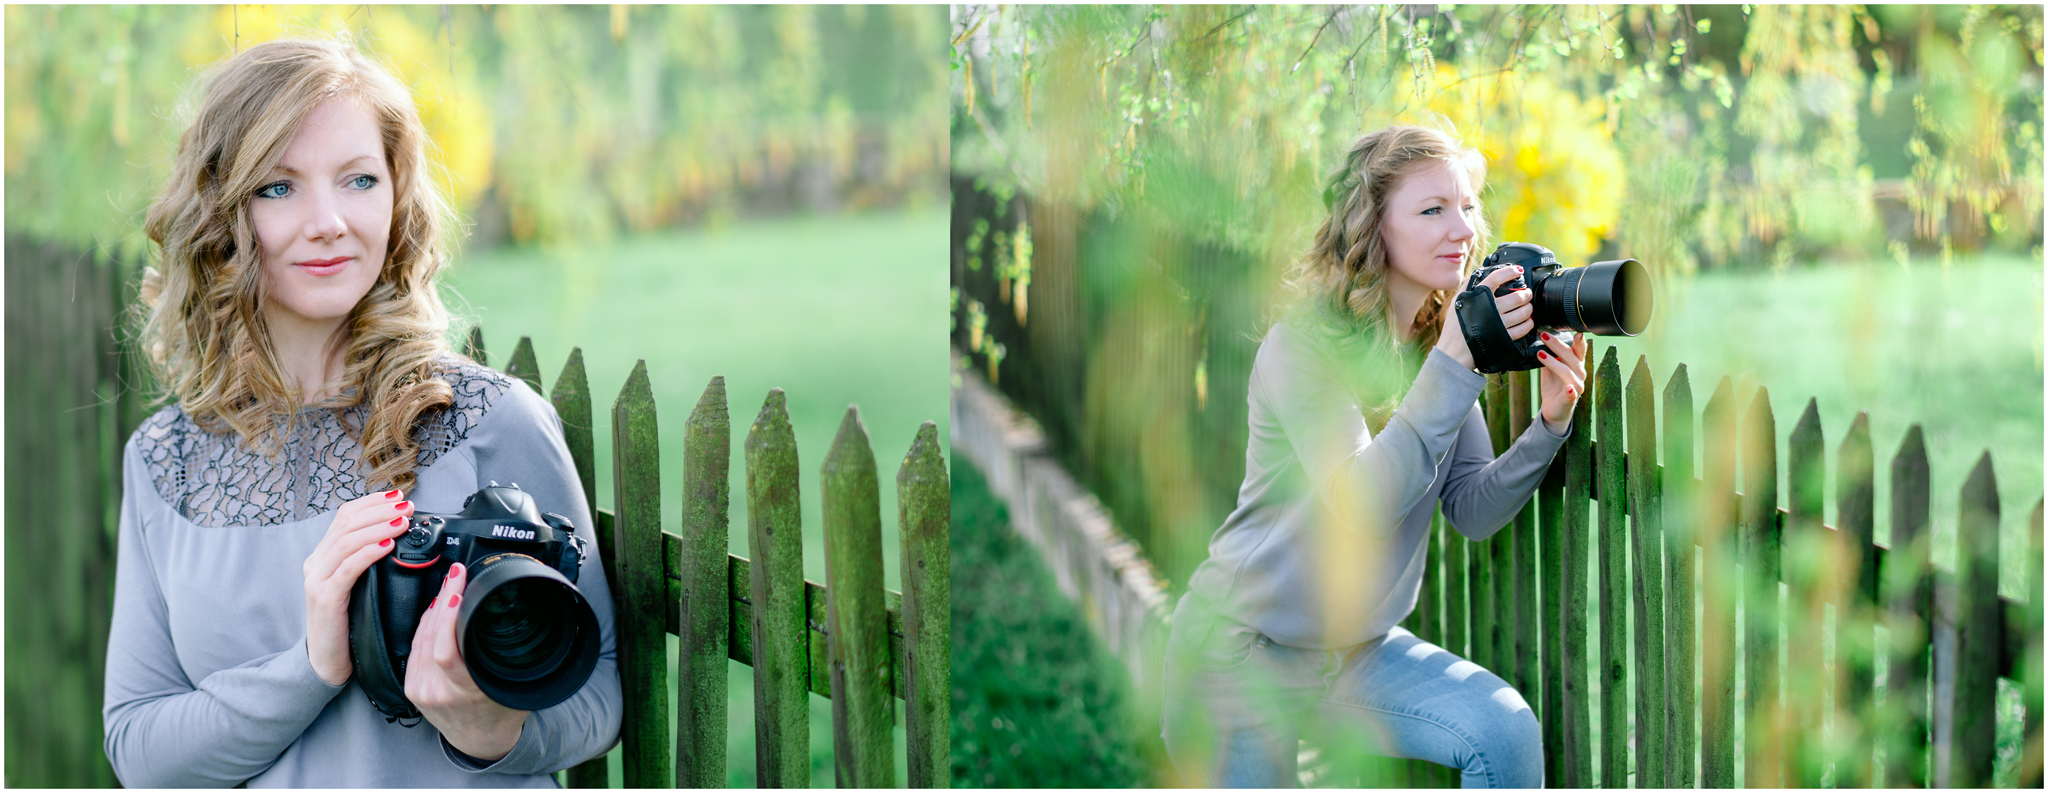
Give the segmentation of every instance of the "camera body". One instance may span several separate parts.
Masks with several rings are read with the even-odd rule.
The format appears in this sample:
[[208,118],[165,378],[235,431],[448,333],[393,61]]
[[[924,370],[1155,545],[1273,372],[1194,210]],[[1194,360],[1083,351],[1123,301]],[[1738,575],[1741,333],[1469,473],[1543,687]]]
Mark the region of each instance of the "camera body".
[[[1549,249],[1531,243],[1506,241],[1491,252],[1452,300],[1458,323],[1479,371],[1486,373],[1533,370],[1543,366],[1536,352],[1545,348],[1539,331],[1573,331],[1603,335],[1635,336],[1647,326],[1653,310],[1653,298],[1648,271],[1635,259],[1600,262],[1564,269]],[[1533,330],[1519,339],[1509,337],[1493,298],[1524,288],[1531,290]],[[1502,266],[1521,266],[1523,273],[1490,292],[1480,282]]]
[[599,649],[596,617],[575,585],[586,550],[567,517],[539,511],[530,496],[515,485],[501,486],[494,482],[467,497],[460,512],[453,514],[414,513],[404,534],[394,539],[391,552],[371,565],[356,581],[351,593],[349,643],[356,679],[388,720],[419,719],[419,710],[404,696],[404,681],[415,632],[453,563],[463,563],[468,576],[456,621],[463,659],[478,687],[498,703],[517,709],[536,710],[558,703],[582,687],[595,665]]

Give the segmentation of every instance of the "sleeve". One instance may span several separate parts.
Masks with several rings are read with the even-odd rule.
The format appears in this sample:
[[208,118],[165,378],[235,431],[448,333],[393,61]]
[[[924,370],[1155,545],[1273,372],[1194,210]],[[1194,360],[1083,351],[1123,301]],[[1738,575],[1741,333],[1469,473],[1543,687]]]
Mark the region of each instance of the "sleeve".
[[289,649],[211,674],[195,685],[187,677],[178,658],[165,603],[144,536],[144,509],[137,503],[143,488],[151,488],[133,439],[124,458],[124,487],[120,511],[115,595],[104,680],[104,748],[121,783],[127,787],[230,787],[267,769],[306,730],[343,686],[329,686],[314,673],[303,639]]
[[1357,396],[1337,375],[1333,362],[1283,324],[1276,325],[1268,340],[1274,349],[1261,352],[1253,379],[1254,395],[1270,404],[1318,499],[1338,515],[1341,525],[1362,526],[1375,535],[1389,534],[1430,488],[1438,463],[1449,450],[1461,423],[1478,397],[1486,378],[1432,349],[1403,401],[1376,436],[1369,431]]
[[592,608],[599,624],[601,655],[589,681],[570,698],[554,706],[530,713],[513,748],[503,757],[486,765],[466,756],[442,740],[443,751],[454,766],[466,772],[527,775],[552,773],[606,752],[618,742],[624,703],[617,665],[613,602],[600,558],[593,521],[563,435],[561,421],[553,406],[533,392],[525,382],[515,379],[462,446],[472,452],[480,488],[490,481],[519,484],[542,510],[570,517],[587,550],[576,585]]
[[1495,460],[1485,420],[1475,404],[1459,435],[1441,496],[1445,519],[1453,528],[1472,540],[1484,540],[1506,525],[1528,500],[1571,431],[1569,426],[1564,437],[1552,433],[1539,416],[1533,419],[1527,429],[1510,446],[1506,454]]

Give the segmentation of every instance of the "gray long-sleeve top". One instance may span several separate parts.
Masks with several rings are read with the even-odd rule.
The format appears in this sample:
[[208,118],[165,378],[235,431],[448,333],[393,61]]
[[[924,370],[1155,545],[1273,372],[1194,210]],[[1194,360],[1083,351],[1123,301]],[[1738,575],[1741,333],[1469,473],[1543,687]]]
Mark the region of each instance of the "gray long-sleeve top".
[[1208,610],[1249,626],[1283,645],[1310,648],[1347,648],[1383,635],[1413,611],[1419,593],[1431,515],[1440,499],[1447,522],[1466,537],[1484,540],[1505,525],[1529,498],[1564,440],[1537,420],[1496,460],[1477,401],[1486,378],[1432,349],[1402,401],[1378,434],[1369,430],[1348,361],[1330,345],[1283,321],[1271,329],[1258,350],[1250,377],[1246,471],[1236,507],[1210,541],[1209,556],[1190,577],[1190,592]]
[[249,450],[233,435],[209,435],[173,404],[156,413],[130,439],[126,449],[115,600],[105,677],[105,749],[120,780],[128,787],[555,787],[550,773],[605,752],[617,742],[622,708],[610,598],[590,515],[554,410],[525,383],[451,356],[442,377],[454,387],[455,402],[418,429],[422,443],[416,486],[406,495],[421,513],[457,513],[465,497],[492,481],[519,484],[542,510],[569,516],[590,550],[576,582],[599,620],[601,655],[590,681],[566,701],[528,715],[513,749],[487,765],[453,751],[428,721],[410,728],[385,720],[354,681],[332,687],[316,676],[307,653],[302,564],[327,530],[337,507],[366,493],[356,464],[361,450],[340,422],[359,427],[363,411],[302,410],[277,459]]

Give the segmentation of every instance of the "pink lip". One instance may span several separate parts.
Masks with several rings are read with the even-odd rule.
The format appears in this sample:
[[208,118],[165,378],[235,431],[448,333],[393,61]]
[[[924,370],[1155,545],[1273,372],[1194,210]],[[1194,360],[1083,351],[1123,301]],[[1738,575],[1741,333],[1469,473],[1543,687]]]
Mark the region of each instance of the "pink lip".
[[343,269],[347,262],[351,261],[353,257],[337,257],[332,259],[312,260],[298,263],[294,266],[303,268],[308,272],[317,276],[323,276],[335,274]]

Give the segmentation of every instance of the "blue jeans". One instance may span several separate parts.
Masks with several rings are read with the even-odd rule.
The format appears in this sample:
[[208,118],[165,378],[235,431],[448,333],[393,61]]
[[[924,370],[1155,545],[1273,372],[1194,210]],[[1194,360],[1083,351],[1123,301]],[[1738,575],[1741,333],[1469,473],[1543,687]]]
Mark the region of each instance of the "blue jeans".
[[1498,676],[1398,627],[1378,639],[1351,648],[1320,650],[1283,646],[1232,619],[1208,616],[1184,598],[1176,610],[1167,656],[1163,732],[1170,757],[1186,778],[1198,786],[1280,788],[1297,787],[1298,740],[1306,728],[1312,743],[1341,757],[1374,756],[1419,759],[1462,770],[1462,787],[1542,788],[1543,756],[1539,723],[1521,695]]

